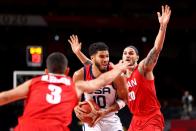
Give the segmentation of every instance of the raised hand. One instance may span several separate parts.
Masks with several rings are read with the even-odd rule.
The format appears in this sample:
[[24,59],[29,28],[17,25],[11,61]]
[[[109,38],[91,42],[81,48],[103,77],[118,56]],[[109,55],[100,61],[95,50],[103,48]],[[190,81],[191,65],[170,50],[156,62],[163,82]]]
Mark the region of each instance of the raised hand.
[[157,12],[159,23],[162,25],[167,25],[169,21],[171,13],[170,7],[167,5],[161,7],[162,9],[162,14],[159,13],[161,12]]
[[77,35],[72,35],[71,34],[70,39],[68,39],[69,44],[70,43],[72,50],[75,54],[81,50],[81,44],[83,43],[79,42],[79,40]]

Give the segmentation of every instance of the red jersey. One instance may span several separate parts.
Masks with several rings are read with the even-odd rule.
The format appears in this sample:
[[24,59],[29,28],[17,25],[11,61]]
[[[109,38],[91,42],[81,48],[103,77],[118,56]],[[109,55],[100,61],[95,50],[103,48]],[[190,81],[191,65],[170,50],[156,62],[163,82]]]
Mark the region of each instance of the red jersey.
[[129,98],[128,105],[130,110],[133,114],[133,116],[129,130],[130,131],[131,131],[139,129],[143,129],[149,125],[156,125],[161,128],[165,127],[164,126],[164,122],[162,114],[160,111],[160,104],[157,98],[156,93],[155,87],[154,80],[148,80],[142,75],[140,73],[137,66],[137,68],[132,72],[131,77],[127,78],[129,94]]
[[26,131],[24,130],[33,131],[65,131],[69,131],[68,126],[71,122],[72,118],[72,113],[73,109],[77,103],[78,102],[78,98],[73,84],[72,79],[66,76],[60,75],[48,74],[50,75],[44,75],[39,77],[33,78],[30,86],[29,87],[29,92],[27,98],[25,102],[25,106],[23,114],[21,118],[19,118],[19,123],[15,130],[16,131]]

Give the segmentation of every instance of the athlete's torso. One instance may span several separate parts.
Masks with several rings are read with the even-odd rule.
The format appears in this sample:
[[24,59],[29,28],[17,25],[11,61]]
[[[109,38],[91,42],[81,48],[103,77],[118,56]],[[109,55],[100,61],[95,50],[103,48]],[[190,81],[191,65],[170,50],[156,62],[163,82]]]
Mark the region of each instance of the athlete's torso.
[[74,85],[70,77],[64,76],[59,76],[52,74],[48,74],[50,75],[45,75],[38,77],[32,79],[32,82],[29,88],[29,91],[25,106],[24,112],[22,118],[21,116],[20,120],[30,119],[39,121],[44,120],[47,124],[47,120],[51,124],[62,123],[66,126],[69,125],[72,119],[72,112],[75,105],[77,104],[78,100],[75,89],[74,90]]
[[155,89],[154,80],[148,80],[142,75],[140,73],[137,66],[137,68],[132,72],[131,77],[127,78],[129,94],[129,98],[128,105],[131,112],[132,114],[133,112],[133,116],[129,130],[142,130],[149,126],[150,125],[155,125],[158,127],[163,128],[164,126],[164,121],[163,116],[160,110],[160,106],[159,102],[157,98]]
[[[91,93],[84,93],[85,100],[86,99],[94,99],[94,100],[100,107],[102,109],[110,107],[116,100],[117,93],[115,88],[112,83],[105,86],[101,89],[95,91]],[[102,117],[100,121],[98,121],[94,127],[89,127],[86,123],[84,126],[83,131],[122,131],[123,129],[122,125],[120,121],[120,118],[115,114],[118,112],[111,112],[109,113],[103,117]],[[92,65],[88,65],[84,67],[84,80],[90,80],[95,79],[95,78],[92,72]]]
[[157,99],[156,94],[154,82],[154,80],[147,80],[144,76],[139,73],[138,68],[136,68],[132,73],[130,77],[128,78],[127,78],[129,94],[129,100],[128,105],[130,109],[133,114],[133,115],[137,115],[141,116],[148,115],[152,112],[160,109],[160,105]]
[[[85,99],[91,99],[93,98],[96,103],[101,107],[99,108],[106,108],[110,106],[115,102],[116,98],[116,90],[113,85],[112,83],[110,84],[109,84],[100,89],[97,90],[91,93],[85,93],[84,96],[85,94]],[[92,65],[88,65],[84,67],[84,80],[91,80],[96,78],[93,76],[92,69]]]

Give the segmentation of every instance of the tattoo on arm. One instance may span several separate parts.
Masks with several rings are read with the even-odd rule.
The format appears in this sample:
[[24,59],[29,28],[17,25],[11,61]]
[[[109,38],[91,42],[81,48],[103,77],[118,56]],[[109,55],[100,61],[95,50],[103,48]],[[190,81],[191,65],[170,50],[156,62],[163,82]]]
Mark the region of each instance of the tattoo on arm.
[[157,61],[161,50],[155,50],[155,48],[152,48],[146,58],[145,63],[146,66],[155,65]]
[[86,65],[91,64],[93,63],[89,60],[88,60],[82,64]]

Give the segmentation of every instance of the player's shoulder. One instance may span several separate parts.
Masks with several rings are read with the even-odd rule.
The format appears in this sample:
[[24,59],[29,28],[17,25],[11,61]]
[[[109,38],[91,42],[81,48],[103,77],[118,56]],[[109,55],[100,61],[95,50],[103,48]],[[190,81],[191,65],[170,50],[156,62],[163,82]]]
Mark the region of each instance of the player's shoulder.
[[84,78],[84,68],[83,67],[78,70],[74,72],[73,76],[73,80],[74,82],[78,80],[83,80]]
[[33,77],[31,80],[31,84],[33,84],[37,82],[41,81],[42,77],[46,75],[41,75],[39,76]]
[[77,75],[84,74],[84,67],[83,67],[79,69],[74,72],[74,75]]

